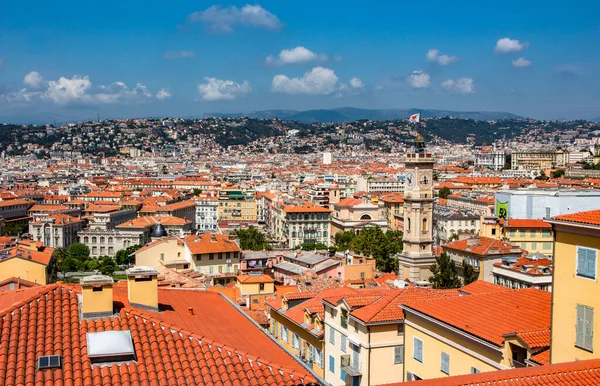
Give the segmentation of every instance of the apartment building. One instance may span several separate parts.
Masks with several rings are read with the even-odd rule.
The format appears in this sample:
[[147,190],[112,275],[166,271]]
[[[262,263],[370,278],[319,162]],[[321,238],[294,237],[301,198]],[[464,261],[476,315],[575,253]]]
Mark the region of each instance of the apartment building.
[[202,195],[194,199],[196,203],[196,212],[195,219],[196,229],[205,232],[216,232],[217,228],[218,212],[218,197],[206,195]]
[[552,224],[555,237],[553,297],[552,332],[552,344],[550,356],[551,363],[558,363],[599,358],[600,346],[600,317],[598,316],[600,308],[600,298],[598,294],[600,290],[598,264],[598,251],[600,247],[600,210],[593,210],[584,212],[561,215],[547,221]]
[[503,237],[515,246],[527,251],[531,254],[536,253],[540,253],[549,256],[553,255],[553,240],[552,226],[544,220],[538,219],[518,219],[512,218],[503,222]]
[[392,230],[403,230],[404,210],[403,211],[404,201],[404,197],[402,193],[390,193],[382,196],[381,199],[383,203],[384,211],[384,216],[387,221],[387,227]]
[[7,200],[0,200],[0,216],[7,222],[22,223],[26,223],[28,219],[28,212],[31,207],[35,205],[35,201],[27,199],[11,199]]
[[479,280],[483,280],[492,283],[494,280],[492,273],[494,263],[501,262],[505,258],[520,258],[523,254],[523,250],[514,246],[507,242],[482,236],[477,236],[455,241],[442,246],[444,252],[448,254],[455,263],[459,274],[462,275],[464,263],[470,264],[479,274]]
[[243,189],[239,190],[226,190],[224,189],[219,191],[218,200],[218,220],[242,220],[257,221],[257,214],[256,192],[253,190]]
[[388,220],[384,217],[382,208],[377,204],[371,202],[365,197],[360,199],[351,197],[342,200],[333,205],[333,211],[331,215],[331,233],[332,243],[337,232],[345,232],[350,231],[356,233],[365,227],[374,226],[382,228],[385,232],[387,228]]
[[42,216],[29,223],[29,232],[35,240],[43,242],[46,246],[54,248],[65,248],[78,241],[78,233],[83,227],[83,221],[79,218],[74,217],[64,214],[54,214],[56,215]]
[[551,293],[531,288],[517,291],[479,281],[460,289],[462,296],[437,300],[408,302],[401,306],[405,314],[404,347],[404,381],[421,380],[525,367],[529,364],[534,365],[542,363],[550,345]]
[[292,249],[302,244],[321,243],[330,246],[330,220],[331,210],[327,208],[315,205],[308,201],[298,205],[286,205],[281,213],[283,217],[282,237],[288,248]]
[[493,282],[496,284],[513,289],[536,288],[541,290],[552,291],[552,284],[553,262],[544,255],[538,256],[535,255],[517,258],[503,258],[501,262],[496,262],[492,268]]
[[511,153],[511,169],[517,170],[544,170],[564,166],[568,161],[568,153],[562,150],[529,149],[513,149]]
[[190,268],[207,277],[211,278],[212,284],[220,284],[224,285],[229,283],[235,281],[239,269],[241,256],[241,250],[237,243],[228,236],[219,234],[204,234],[200,235],[189,235],[182,239],[184,248],[184,259],[190,263]]
[[16,246],[7,248],[0,250],[0,282],[14,278],[20,278],[32,283],[43,285],[51,282],[53,273],[50,265],[54,248],[44,246],[43,243],[27,240],[19,241]]

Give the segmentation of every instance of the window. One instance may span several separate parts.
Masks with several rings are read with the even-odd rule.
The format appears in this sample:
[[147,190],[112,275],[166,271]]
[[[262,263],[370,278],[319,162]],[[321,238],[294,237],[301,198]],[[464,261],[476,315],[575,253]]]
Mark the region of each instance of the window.
[[364,280],[365,278],[365,272],[360,272],[360,278]]
[[402,336],[404,333],[404,324],[402,323],[397,326],[397,334],[398,336]]
[[537,233],[537,231],[535,230],[530,230],[530,237],[536,237]]
[[495,228],[491,230],[491,234],[494,235],[496,235],[496,229]]
[[341,334],[340,347],[341,351],[345,353],[347,349],[347,337],[345,335]]
[[527,250],[527,243],[525,242],[521,242],[520,245],[521,248],[525,250]]
[[329,371],[333,373],[335,373],[335,361],[334,357],[330,355],[329,358]]
[[346,329],[348,324],[348,314],[346,310],[342,310],[341,319],[341,327]]
[[449,363],[450,359],[448,354],[443,352],[441,354],[441,371],[446,374],[449,374]]
[[426,231],[428,230],[428,226],[427,219],[423,219],[422,222],[422,231]]
[[344,383],[346,380],[346,372],[342,369],[341,369],[340,374],[340,378]]
[[414,336],[413,341],[413,359],[417,360],[419,362],[423,363],[423,341],[420,339]]
[[299,351],[300,349],[300,337],[295,333],[293,333],[292,336],[292,347],[297,350]]
[[516,231],[514,230],[510,230],[509,233],[510,238],[514,238],[516,235]]
[[550,230],[543,230],[542,233],[542,237],[546,238],[551,236],[551,234]]
[[531,244],[531,248],[532,250],[536,250],[537,248],[537,242],[532,242]]
[[314,359],[313,360],[316,365],[320,367],[323,367],[323,362],[322,351],[319,349],[315,347],[313,347],[313,355]]
[[164,253],[160,253],[160,261],[164,261]]
[[214,259],[214,255],[215,254],[211,253],[209,255],[209,260],[213,260]]
[[576,335],[576,339],[575,346],[588,351],[593,352],[593,327],[594,319],[593,321],[594,308],[582,305],[577,305]]
[[552,243],[550,242],[543,242],[542,247],[543,250],[551,250],[552,248]]
[[577,247],[577,267],[576,271],[578,276],[592,279],[596,279],[597,250],[583,247]]
[[281,338],[284,342],[289,343],[289,335],[287,327],[281,325]]
[[471,367],[471,374],[476,374],[480,373],[480,370],[474,367]]
[[398,346],[394,347],[394,364],[400,364],[404,363],[404,346]]
[[520,230],[519,233],[520,237],[526,237],[526,231],[524,230]]
[[330,344],[335,344],[335,330],[331,325],[330,328],[330,333],[329,340]]
[[260,283],[259,285],[259,289],[260,291],[264,291],[265,287],[265,284],[264,283]]
[[52,355],[48,356],[40,356],[38,359],[38,370],[48,369],[53,368],[60,368],[61,366],[61,357],[57,355]]

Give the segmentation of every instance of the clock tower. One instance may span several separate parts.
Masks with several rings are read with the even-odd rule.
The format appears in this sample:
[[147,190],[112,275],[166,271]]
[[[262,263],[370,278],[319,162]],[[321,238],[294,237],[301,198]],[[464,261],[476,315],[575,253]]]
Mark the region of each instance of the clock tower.
[[406,154],[405,167],[404,220],[403,251],[399,258],[399,274],[401,278],[408,279],[412,282],[427,281],[431,275],[430,266],[436,261],[433,252],[433,206],[434,202],[433,191],[433,169],[434,161],[432,155],[426,152],[424,139],[420,133],[416,137],[414,151]]

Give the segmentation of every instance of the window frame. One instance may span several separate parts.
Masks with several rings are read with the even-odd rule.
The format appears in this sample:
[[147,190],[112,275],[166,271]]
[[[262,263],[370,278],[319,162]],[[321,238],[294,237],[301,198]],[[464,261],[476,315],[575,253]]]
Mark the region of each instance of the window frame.
[[[575,270],[575,274],[577,277],[589,280],[597,281],[598,275],[598,251],[599,250],[583,246],[577,246],[576,249]],[[581,274],[579,271],[579,250],[593,251],[595,253],[594,260],[594,276],[592,277],[585,274]]]
[[[576,321],[575,330],[576,334],[575,341],[575,347],[593,353],[594,351],[594,308],[592,307],[581,304],[576,304]],[[581,320],[581,344],[578,337],[580,328],[579,325],[580,321],[579,314],[580,308],[584,317]],[[587,320],[588,311],[591,315],[591,320]],[[588,334],[588,328],[592,330]]]
[[394,364],[404,364],[404,345],[399,345],[401,346],[395,346],[394,349]]
[[[413,339],[413,355],[412,355],[414,360],[420,363],[423,363],[424,351],[424,342],[421,338],[414,336]],[[416,348],[417,346],[416,341],[420,342],[420,358],[416,358]]]
[[[449,375],[450,371],[450,358],[449,354],[445,353],[446,352],[441,352],[441,356],[440,361],[441,359],[440,368],[441,372],[445,373],[445,374]],[[444,359],[446,359],[446,368],[444,368]]]

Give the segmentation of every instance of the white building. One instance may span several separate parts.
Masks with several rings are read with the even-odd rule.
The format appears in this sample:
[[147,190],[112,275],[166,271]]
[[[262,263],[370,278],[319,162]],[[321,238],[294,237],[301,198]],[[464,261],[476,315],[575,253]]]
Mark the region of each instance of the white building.
[[495,151],[497,150],[489,152],[479,152],[475,154],[475,167],[486,168],[491,169],[496,171],[500,170],[504,167],[506,160],[506,156],[504,151]]
[[198,230],[208,232],[213,232],[217,230],[218,212],[218,198],[210,196],[201,196],[195,199],[196,204],[196,208],[195,223]]
[[403,193],[405,184],[403,179],[395,179],[391,178],[381,179],[377,179],[370,177],[364,176],[360,176],[357,180],[357,191],[368,192],[398,192]]
[[495,214],[499,217],[523,219],[536,219],[549,218],[553,216],[596,209],[600,209],[600,190],[566,189],[559,189],[525,188],[523,189],[511,189],[497,192],[495,196]]
[[332,164],[332,153],[330,152],[324,152],[323,155],[323,163],[324,165],[328,165]]

